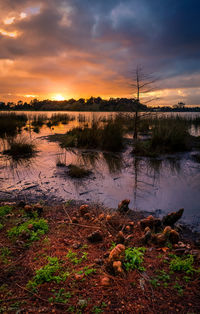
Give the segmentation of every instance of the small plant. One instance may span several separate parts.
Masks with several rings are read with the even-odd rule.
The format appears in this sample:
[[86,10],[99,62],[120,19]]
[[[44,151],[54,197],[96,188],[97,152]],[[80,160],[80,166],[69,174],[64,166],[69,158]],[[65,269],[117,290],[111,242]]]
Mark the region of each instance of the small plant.
[[94,268],[90,268],[87,266],[85,267],[84,268],[84,269],[79,271],[79,272],[76,273],[79,274],[85,274],[83,275],[87,276],[93,273],[96,273],[96,269]]
[[35,278],[34,276],[33,280],[29,281],[27,285],[27,288],[35,291],[38,285],[39,285],[46,282],[54,281],[57,283],[58,283],[65,280],[69,274],[70,273],[66,272],[61,275],[54,275],[60,270],[60,266],[59,261],[57,257],[48,257],[48,259],[49,263],[43,267],[37,270],[36,273]]
[[170,270],[174,271],[185,272],[187,274],[192,274],[198,270],[195,270],[193,266],[194,258],[192,255],[188,255],[185,257],[179,257],[175,255],[170,262]]
[[1,206],[0,209],[0,217],[2,217],[8,214],[12,211],[12,207],[5,205],[6,206]]
[[2,226],[4,225],[0,223],[0,230],[3,229],[4,226]]
[[158,286],[160,286],[160,284],[157,278],[153,278],[149,281],[151,285],[155,288]]
[[62,289],[58,289],[60,290],[54,294],[54,296],[49,298],[48,301],[51,303],[61,303],[65,304],[68,303],[68,302],[71,297],[71,293],[70,292],[66,292],[64,288],[60,288]]
[[105,307],[107,307],[107,304],[104,302],[102,302],[100,306],[94,306],[92,310],[92,313],[102,313],[103,312]]
[[114,241],[113,243],[112,241],[111,246],[109,250],[113,250],[116,246],[117,245]]
[[8,231],[8,235],[10,238],[14,238],[14,239],[20,236],[24,236],[27,238],[28,242],[32,242],[38,240],[39,240],[40,236],[45,234],[48,230],[48,224],[46,220],[42,219],[30,219],[22,224],[14,227]]
[[127,271],[134,269],[137,269],[141,271],[144,271],[144,267],[141,266],[142,262],[143,262],[143,258],[145,250],[145,248],[143,247],[138,247],[140,248],[133,247],[135,248],[127,248],[125,251],[125,258],[124,265]]
[[87,259],[88,252],[87,254],[87,252],[83,252],[81,257],[79,258],[77,257],[77,253],[76,253],[71,250],[69,250],[66,256],[70,261],[72,263],[76,265],[82,263],[82,261]]
[[177,282],[174,283],[176,284],[172,287],[177,290],[179,295],[182,296],[183,294],[183,287]]
[[3,262],[3,263],[7,264],[8,262],[8,258],[11,254],[10,250],[8,249],[10,248],[4,247],[1,248],[1,253],[0,257]]

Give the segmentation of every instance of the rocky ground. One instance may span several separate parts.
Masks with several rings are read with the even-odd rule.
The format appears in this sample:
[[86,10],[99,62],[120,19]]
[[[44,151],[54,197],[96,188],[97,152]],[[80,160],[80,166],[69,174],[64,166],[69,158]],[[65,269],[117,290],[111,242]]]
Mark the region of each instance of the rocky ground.
[[0,207],[0,265],[1,269],[0,278],[0,313],[121,313],[200,313],[200,243],[183,238],[182,231],[176,224],[183,211],[178,211],[161,219],[150,216],[145,218],[141,214],[128,210],[129,202],[126,200],[120,203],[117,211],[105,210],[101,206],[87,205],[81,205],[71,201],[67,203],[53,206],[46,206],[42,204],[9,203],[1,202]]

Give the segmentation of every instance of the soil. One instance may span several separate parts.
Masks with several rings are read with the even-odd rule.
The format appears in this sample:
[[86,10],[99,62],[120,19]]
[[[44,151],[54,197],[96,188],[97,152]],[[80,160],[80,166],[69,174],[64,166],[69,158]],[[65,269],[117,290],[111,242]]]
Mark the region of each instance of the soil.
[[[43,211],[41,215],[48,223],[49,229],[47,233],[41,236],[39,240],[33,242],[28,246],[25,238],[19,238],[13,242],[8,236],[7,231],[13,227],[29,219],[24,209],[24,204],[12,204],[13,209],[11,213],[2,218],[3,227],[0,231],[0,265],[1,269],[0,278],[0,313],[200,313],[200,273],[187,274],[183,271],[171,273],[169,267],[172,254],[176,253],[178,245],[168,243],[161,247],[151,243],[146,245],[141,240],[144,233],[140,227],[139,220],[143,218],[142,213],[131,212],[131,215],[115,214],[115,218],[112,222],[108,217],[114,215],[108,208],[106,213],[102,206],[89,205],[86,209],[86,213],[80,212],[80,203],[68,202],[69,203],[50,206],[43,206]],[[122,274],[118,274],[108,268],[108,258],[119,230],[123,230],[126,240],[125,247],[145,247],[143,266],[145,270],[141,272],[137,269],[126,271],[124,267]],[[34,292],[26,286],[28,282],[34,278],[36,271],[48,263],[48,257],[57,257],[61,268],[56,275],[60,275],[61,271],[68,271],[68,278],[58,283],[52,280],[39,284]],[[200,251],[199,246],[190,240],[180,238],[179,244],[188,250],[189,254],[194,254],[194,268],[198,269],[200,265]],[[92,243],[86,238],[96,231],[100,231],[103,237],[102,241]],[[61,288],[64,292],[68,293],[68,297],[55,299]],[[77,258],[76,262],[72,261],[67,255],[69,251],[75,253]],[[10,254],[5,255],[5,248],[9,248]],[[166,274],[168,279],[164,279],[160,274]],[[90,273],[86,274],[88,269]]]

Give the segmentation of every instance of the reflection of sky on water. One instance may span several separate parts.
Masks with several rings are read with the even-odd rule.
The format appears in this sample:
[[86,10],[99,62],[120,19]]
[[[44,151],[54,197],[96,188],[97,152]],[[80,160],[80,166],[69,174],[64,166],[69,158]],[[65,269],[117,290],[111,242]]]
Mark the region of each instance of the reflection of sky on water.
[[[37,199],[42,199],[48,195],[52,195],[62,200],[75,199],[86,201],[100,202],[109,207],[117,207],[118,202],[126,198],[131,200],[130,207],[140,210],[153,211],[160,209],[164,212],[176,210],[185,207],[184,220],[200,226],[200,164],[195,162],[191,157],[189,153],[163,160],[132,158],[130,149],[120,154],[112,154],[101,152],[84,150],[80,151],[74,150],[68,151],[61,149],[57,143],[49,142],[44,138],[50,134],[59,133],[63,133],[72,128],[74,124],[78,125],[80,123],[76,120],[70,122],[66,125],[55,126],[51,129],[45,126],[42,127],[39,134],[24,130],[20,136],[28,136],[37,145],[38,153],[34,158],[28,160],[18,161],[13,161],[0,153],[0,183],[1,187],[0,198],[11,196],[15,196],[22,195],[26,198],[37,196]],[[65,167],[55,167],[58,160],[68,165],[71,163],[84,166],[90,169],[92,173],[90,177],[82,180],[72,179],[67,176]],[[85,120],[79,117],[78,120]]]

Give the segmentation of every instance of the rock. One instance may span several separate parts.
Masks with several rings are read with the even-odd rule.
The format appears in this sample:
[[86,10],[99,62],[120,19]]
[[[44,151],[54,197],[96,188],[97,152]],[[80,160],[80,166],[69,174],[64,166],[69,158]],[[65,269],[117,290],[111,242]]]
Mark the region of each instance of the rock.
[[183,207],[182,209],[178,210],[177,212],[173,212],[169,214],[164,217],[163,217],[162,221],[163,225],[173,226],[182,216],[184,211]]
[[119,244],[123,244],[125,241],[125,237],[122,231],[119,231],[116,238],[116,243]]
[[118,204],[118,211],[123,214],[127,212],[128,212],[129,208],[128,206],[130,202],[130,200],[126,199],[122,201]]
[[82,217],[83,216],[87,213],[88,213],[89,209],[89,206],[85,204],[86,205],[81,205],[79,210]]
[[141,220],[140,221],[140,226],[143,231],[146,227],[148,227],[152,230],[157,231],[159,230],[162,224],[160,219],[158,218],[156,218],[151,215],[149,216],[148,217]]
[[185,250],[187,249],[184,248],[179,248],[175,249],[175,254],[179,256],[185,254]]
[[109,277],[105,276],[103,277],[102,277],[101,281],[101,285],[104,286],[109,286],[110,285],[110,281]]
[[172,229],[170,226],[166,226],[164,229],[163,234],[167,236],[165,237],[169,237],[170,233],[171,233]]
[[103,236],[101,232],[102,231],[96,230],[98,231],[95,231],[92,233],[87,237],[88,241],[90,241],[92,243],[101,242],[103,240]]
[[162,233],[158,233],[160,234],[155,234],[153,238],[154,242],[158,245],[160,246],[164,245],[166,241],[166,236]]
[[114,249],[110,252],[108,260],[110,262],[117,261],[115,260],[120,261],[123,257],[125,249],[125,246],[123,244],[119,244],[114,248],[112,248]]
[[122,268],[122,264],[121,261],[114,261],[113,264],[113,268],[116,274],[123,274],[124,273]]
[[169,241],[173,244],[178,243],[179,239],[179,233],[177,231],[173,230],[171,230],[169,234]]

